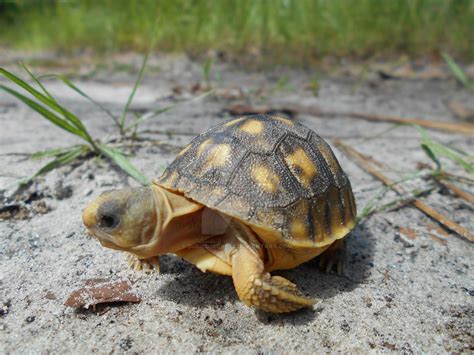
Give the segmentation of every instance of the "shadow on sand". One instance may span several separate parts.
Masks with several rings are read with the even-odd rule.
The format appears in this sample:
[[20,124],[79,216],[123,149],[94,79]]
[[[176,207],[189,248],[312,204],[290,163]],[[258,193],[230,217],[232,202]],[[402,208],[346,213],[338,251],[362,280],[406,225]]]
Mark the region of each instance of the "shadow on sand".
[[[338,275],[334,273],[327,273],[319,269],[319,260],[316,258],[292,270],[282,271],[273,273],[287,278],[298,285],[302,292],[308,296],[322,301],[329,299],[342,292],[349,292],[358,286],[368,277],[373,266],[373,255],[375,239],[363,223],[353,230],[348,238],[347,245],[347,253],[344,271],[344,275]],[[202,273],[198,269],[174,256],[164,256],[162,260],[162,274],[173,275],[173,279],[166,282],[157,292],[158,296],[177,303],[182,303],[194,307],[214,306],[218,308],[229,302],[231,303],[240,302],[235,292],[231,278],[210,273]],[[258,320],[263,323],[278,323],[305,324],[313,320],[322,309],[324,302],[320,302],[311,309],[307,309],[287,314],[271,314],[259,311],[255,312]]]

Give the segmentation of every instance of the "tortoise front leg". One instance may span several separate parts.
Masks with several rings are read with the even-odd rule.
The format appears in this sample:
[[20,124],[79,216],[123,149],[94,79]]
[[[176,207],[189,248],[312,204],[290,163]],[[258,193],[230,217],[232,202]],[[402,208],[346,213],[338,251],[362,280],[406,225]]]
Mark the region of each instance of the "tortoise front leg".
[[305,297],[298,289],[296,285],[284,278],[279,276],[271,276],[270,273],[264,271],[264,264],[262,256],[262,247],[254,236],[252,231],[243,224],[239,224],[239,227],[235,229],[237,238],[239,242],[232,256],[232,275],[235,288],[240,299],[246,304],[267,312],[278,313],[282,313],[294,311],[304,307],[311,307],[315,302],[310,299]]
[[149,258],[141,259],[136,256],[136,255],[131,253],[127,253],[127,261],[129,269],[133,269],[139,271],[150,272],[154,270],[158,272],[159,274],[160,270],[160,263],[159,258],[160,257],[156,256]]

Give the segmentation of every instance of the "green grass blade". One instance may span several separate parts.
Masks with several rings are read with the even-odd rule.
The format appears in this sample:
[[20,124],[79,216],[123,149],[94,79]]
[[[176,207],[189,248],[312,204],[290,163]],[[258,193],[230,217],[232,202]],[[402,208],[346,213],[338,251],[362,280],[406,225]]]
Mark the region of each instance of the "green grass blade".
[[444,52],[442,52],[442,56],[455,78],[466,88],[470,90],[474,90],[474,83],[473,83],[469,80],[467,76],[461,68],[454,60],[450,55]]
[[436,164],[436,168],[437,170],[441,170],[442,168],[441,162],[439,160],[436,156],[432,149],[431,149],[430,145],[424,144],[426,143],[421,143],[421,147],[427,156]]
[[421,146],[427,155],[436,163],[438,168],[441,166],[438,156],[443,156],[448,158],[456,163],[461,166],[469,172],[474,173],[474,166],[464,159],[465,154],[439,143],[433,141],[425,129],[418,125],[414,125],[420,133],[422,139]]
[[168,111],[175,107],[177,105],[170,105],[170,106],[150,112],[138,117],[133,123],[126,127],[125,131],[127,131],[134,127],[138,126],[141,123],[156,116]]
[[66,153],[72,149],[77,147],[79,146],[71,146],[73,147],[60,148],[50,149],[43,151],[37,152],[30,155],[30,158],[35,160],[37,159],[41,159],[51,157],[56,157]]
[[[64,118],[69,121],[78,128],[83,131],[85,131],[85,128],[81,121],[74,115],[59,105],[54,99],[50,99],[49,97],[44,95],[27,83],[15,75],[9,72],[2,68],[0,68],[0,73],[13,82],[28,92],[41,102],[57,112],[63,114]],[[34,80],[37,82],[39,81],[32,73],[28,71],[29,74],[33,76]]]
[[0,85],[0,89],[2,89],[14,96],[37,112],[54,124],[59,127],[69,132],[86,140],[88,139],[84,136],[84,133],[64,119],[63,119],[36,102],[23,95],[12,89],[3,85]]
[[98,102],[96,101],[80,89],[67,78],[65,76],[61,75],[54,75],[54,76],[62,81],[69,87],[76,92],[88,100],[99,108],[112,118],[113,121],[118,125],[119,123],[118,118],[114,115],[108,109]]
[[[172,109],[177,106],[177,104],[173,104],[173,105],[168,106],[145,114],[136,119],[133,123],[126,127],[125,131],[127,131],[134,127],[138,126],[139,124],[156,116]],[[185,102],[185,103],[189,103],[200,100],[212,94],[216,90],[212,89],[204,93]]]
[[384,197],[387,192],[393,187],[404,182],[414,180],[422,177],[426,174],[421,171],[416,171],[416,172],[408,174],[395,181],[391,184],[383,187],[368,201],[361,212],[357,217],[358,222],[366,218],[374,212],[377,208],[377,201]]
[[140,83],[142,79],[143,75],[148,59],[149,53],[145,54],[145,55],[138,75],[131,93],[128,98],[127,102],[122,113],[120,121],[120,126],[123,130],[124,127],[126,116],[128,112],[129,108],[130,105],[134,97]]
[[[67,130],[74,134],[78,135],[91,144],[94,150],[98,150],[94,141],[80,119],[76,116],[58,104],[54,98],[52,99],[44,95],[27,83],[18,77],[4,69],[0,67],[0,73],[32,95],[49,108],[63,115],[64,119],[56,115],[51,116],[52,112],[43,107],[25,96],[20,94],[16,91],[8,88],[2,85],[1,87],[26,103],[36,111],[45,113],[46,111],[50,113],[48,116],[42,115],[47,118],[52,122]],[[32,73],[27,70],[29,74],[33,77],[35,81],[40,82]],[[76,129],[71,129],[73,125]],[[69,130],[63,127],[69,127]]]
[[22,63],[20,65],[29,75],[37,84],[42,90],[44,93],[51,101],[56,102],[56,101],[53,97],[41,82],[38,77],[35,76],[27,67],[27,66]]
[[436,154],[444,156],[450,159],[458,164],[471,173],[474,173],[474,165],[466,161],[460,154],[448,147],[438,143],[433,143],[430,147],[432,151]]
[[204,81],[208,83],[209,83],[211,70],[213,63],[213,59],[211,58],[207,58],[202,67]]
[[[27,83],[12,73],[0,67],[0,73],[17,85],[19,86],[36,98],[38,100],[50,108],[62,114],[63,113],[63,109],[59,107],[57,103],[54,99],[50,99],[50,97],[44,95]],[[33,77],[36,82],[40,81],[27,69],[25,70]],[[70,122],[72,123],[77,126],[74,122]]]
[[110,147],[104,144],[100,144],[99,148],[103,154],[109,158],[123,170],[137,181],[143,185],[149,185],[150,181],[134,166],[132,164],[119,150]]
[[19,184],[22,185],[27,184],[38,176],[43,175],[53,170],[69,163],[73,161],[86,151],[87,151],[88,147],[83,145],[81,146],[70,149],[52,161],[48,163],[41,168],[34,174],[26,178],[19,181]]

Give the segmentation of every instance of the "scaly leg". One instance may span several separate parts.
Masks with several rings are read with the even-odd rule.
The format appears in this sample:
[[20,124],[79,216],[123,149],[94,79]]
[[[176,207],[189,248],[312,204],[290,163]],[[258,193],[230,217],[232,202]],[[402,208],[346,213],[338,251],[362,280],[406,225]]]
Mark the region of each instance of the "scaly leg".
[[129,253],[127,256],[127,260],[129,269],[133,269],[139,271],[143,271],[148,273],[153,271],[154,270],[158,272],[159,274],[160,270],[160,264],[159,257],[157,256],[149,258],[143,259],[139,259],[136,255]]
[[298,290],[297,286],[281,276],[272,276],[264,271],[264,266],[262,248],[250,229],[242,224],[238,223],[235,228],[235,234],[238,241],[239,242],[232,256],[232,275],[235,288],[241,300],[248,305],[267,312],[278,313],[282,313],[294,311],[304,307],[310,307],[315,303],[312,299],[307,298]]
[[338,239],[325,251],[320,255],[319,260],[319,265],[321,269],[327,272],[330,273],[335,265],[338,274],[341,275],[343,274],[345,260],[346,258],[346,238],[342,239]]

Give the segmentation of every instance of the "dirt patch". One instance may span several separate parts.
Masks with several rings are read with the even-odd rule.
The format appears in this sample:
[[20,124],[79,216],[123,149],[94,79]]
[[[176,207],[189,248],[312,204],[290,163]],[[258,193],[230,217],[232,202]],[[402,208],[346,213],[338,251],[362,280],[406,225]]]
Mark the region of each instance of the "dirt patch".
[[[297,284],[305,294],[321,301],[314,309],[287,315],[271,315],[256,313],[238,301],[230,278],[202,273],[193,266],[173,256],[162,258],[162,274],[128,271],[122,253],[104,249],[88,236],[81,222],[81,212],[86,203],[103,191],[137,183],[104,160],[86,159],[79,164],[54,171],[19,194],[12,194],[10,187],[15,180],[31,175],[44,163],[24,158],[25,154],[76,144],[75,140],[2,93],[0,97],[0,172],[1,205],[0,240],[0,351],[103,352],[146,352],[152,349],[168,349],[172,351],[314,351],[364,352],[368,351],[439,352],[472,350],[472,271],[473,267],[472,245],[453,234],[432,226],[434,222],[409,204],[375,214],[358,225],[349,238],[345,275],[321,273],[316,260],[280,274]],[[176,103],[176,107],[139,127],[138,136],[144,139],[134,146],[132,161],[148,178],[157,177],[192,137],[228,117],[225,108],[235,104],[273,106],[290,104],[315,105],[334,111],[348,110],[458,122],[447,104],[454,99],[465,107],[474,97],[451,81],[439,78],[427,80],[410,79],[357,81],[343,77],[320,79],[317,94],[307,89],[310,75],[304,71],[279,70],[267,73],[246,72],[221,64],[212,69],[220,72],[219,80],[212,83],[217,88],[239,88],[187,104],[182,96],[196,94],[184,88],[176,95],[176,87],[194,88],[202,77],[200,65],[183,58],[152,58],[162,69],[147,75],[137,94],[133,109],[146,111]],[[328,140],[336,138],[385,164],[384,173],[393,180],[423,168],[432,170],[433,164],[420,147],[420,136],[416,128],[405,126],[393,129],[393,124],[363,121],[344,116],[324,117],[297,113],[293,118],[306,125]],[[132,282],[142,302],[107,308],[106,312],[79,312],[63,305],[70,293],[84,286],[81,280],[93,278]],[[130,73],[98,72],[94,76],[75,83],[115,113],[120,113],[135,78]],[[108,116],[56,82],[46,81],[49,90],[83,120],[94,137],[109,137],[117,134]],[[421,196],[424,202],[469,230],[474,229],[471,204],[433,184],[430,194]],[[339,161],[350,178],[360,212],[384,186],[340,151],[334,149]],[[432,139],[473,154],[473,138],[465,135],[428,131]],[[406,191],[426,188],[431,180],[418,179],[404,183]],[[443,168],[454,174],[467,174],[450,160],[443,159]],[[386,204],[399,197],[388,191],[379,204]],[[471,185],[459,184],[466,192],[474,193]],[[287,77],[284,86],[278,79]]]

